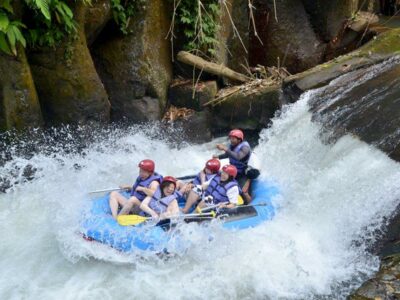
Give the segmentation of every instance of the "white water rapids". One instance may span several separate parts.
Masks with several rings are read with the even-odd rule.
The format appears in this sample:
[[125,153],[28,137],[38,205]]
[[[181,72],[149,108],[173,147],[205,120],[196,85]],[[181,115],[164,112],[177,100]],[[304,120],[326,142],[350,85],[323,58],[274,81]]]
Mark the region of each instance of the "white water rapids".
[[322,145],[319,136],[320,126],[311,122],[307,102],[314,92],[303,94],[301,100],[288,108],[275,119],[271,128],[262,131],[259,145],[254,149],[259,161],[263,177],[275,182],[282,194],[274,200],[278,208],[274,219],[253,229],[238,231],[225,231],[215,224],[211,242],[207,230],[194,224],[181,226],[181,238],[190,242],[190,248],[167,259],[152,254],[139,252],[126,255],[102,245],[85,241],[77,234],[81,212],[90,202],[87,192],[133,182],[136,175],[138,161],[144,158],[154,158],[159,173],[179,176],[197,172],[214,152],[215,141],[205,145],[173,148],[163,141],[152,138],[151,129],[144,133],[134,127],[127,130],[110,130],[107,137],[100,138],[81,153],[67,152],[61,149],[69,145],[50,147],[51,151],[37,151],[31,158],[16,154],[10,149],[13,158],[0,169],[0,176],[15,181],[21,172],[15,171],[29,164],[37,169],[34,180],[17,183],[0,195],[0,270],[0,299],[236,299],[342,299],[378,268],[380,262],[366,250],[386,216],[390,216],[400,199],[400,166],[378,150],[347,135],[332,145]]

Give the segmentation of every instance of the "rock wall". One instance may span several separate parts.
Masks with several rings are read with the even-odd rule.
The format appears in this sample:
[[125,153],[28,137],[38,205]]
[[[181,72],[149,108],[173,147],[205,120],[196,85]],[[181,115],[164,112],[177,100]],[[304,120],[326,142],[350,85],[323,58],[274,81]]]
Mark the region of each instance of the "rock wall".
[[165,1],[161,0],[150,1],[141,9],[139,14],[132,20],[128,29],[130,33],[126,36],[119,34],[112,28],[108,28],[93,46],[92,52],[98,72],[110,97],[112,108],[112,119],[118,120],[124,117],[132,121],[137,122],[159,119],[166,103],[168,87],[172,77],[172,71],[171,52],[169,40],[165,39],[170,25],[170,10]]
[[77,23],[77,35],[65,41],[55,49],[42,49],[30,53],[29,60],[41,104],[43,108],[43,113],[46,121],[51,124],[70,123],[79,123],[91,120],[105,122],[109,120],[110,105],[107,94],[94,67],[92,59],[87,46],[84,30],[86,7],[81,1],[74,4],[70,4],[74,9],[74,13]]
[[22,129],[30,127],[37,127],[43,125],[41,110],[35,86],[32,77],[30,67],[27,61],[24,49],[18,46],[18,56],[14,57],[4,54],[0,54],[0,126],[0,130],[17,129]]

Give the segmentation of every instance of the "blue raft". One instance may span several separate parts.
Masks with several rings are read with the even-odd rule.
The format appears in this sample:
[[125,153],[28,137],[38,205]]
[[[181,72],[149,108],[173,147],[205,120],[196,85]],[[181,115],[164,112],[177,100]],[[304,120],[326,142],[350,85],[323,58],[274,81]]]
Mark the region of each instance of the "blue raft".
[[[84,216],[81,226],[81,232],[86,239],[98,241],[111,247],[124,252],[131,252],[136,249],[154,251],[159,252],[161,248],[164,252],[169,250],[164,248],[171,236],[171,231],[164,226],[149,226],[145,222],[135,226],[122,226],[118,224],[116,220],[112,218],[108,202],[109,194],[94,200],[90,209]],[[231,229],[244,229],[256,226],[263,222],[272,218],[275,213],[275,209],[271,202],[273,197],[279,193],[277,188],[263,181],[254,180],[252,184],[252,194],[253,200],[250,206],[237,207],[228,211],[228,215],[223,220],[223,227]]]

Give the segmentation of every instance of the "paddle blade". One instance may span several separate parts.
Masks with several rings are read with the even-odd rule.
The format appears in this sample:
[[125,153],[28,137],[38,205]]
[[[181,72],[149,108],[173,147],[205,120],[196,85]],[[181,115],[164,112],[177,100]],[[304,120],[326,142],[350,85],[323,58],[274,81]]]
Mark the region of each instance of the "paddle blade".
[[149,218],[138,215],[119,215],[117,218],[117,222],[122,226],[134,226],[142,223],[149,219]]

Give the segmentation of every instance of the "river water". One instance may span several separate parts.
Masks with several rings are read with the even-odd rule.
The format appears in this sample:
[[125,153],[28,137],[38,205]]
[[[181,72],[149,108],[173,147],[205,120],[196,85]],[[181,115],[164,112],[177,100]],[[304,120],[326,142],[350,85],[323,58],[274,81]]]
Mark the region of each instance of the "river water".
[[[92,138],[85,147],[77,149],[76,133],[70,133],[67,128],[61,129],[56,138],[38,138],[34,135],[2,145],[0,179],[8,184],[0,195],[0,270],[0,299],[7,299],[196,299],[342,299],[377,269],[380,261],[368,251],[389,215],[393,212],[400,198],[399,184],[400,166],[380,151],[350,136],[344,136],[333,144],[326,145],[321,142],[319,124],[312,123],[307,102],[317,95],[314,91],[302,95],[301,100],[285,109],[273,122],[272,127],[261,132],[259,144],[254,150],[263,178],[273,182],[282,193],[273,200],[278,212],[273,220],[253,229],[241,231],[227,231],[214,224],[208,229],[192,224],[181,226],[181,237],[188,245],[183,252],[177,244],[175,255],[167,258],[148,253],[136,252],[126,255],[99,244],[83,240],[78,233],[81,212],[90,205],[89,191],[117,186],[122,183],[132,183],[137,174],[136,164],[143,158],[154,158],[159,173],[179,176],[196,173],[214,152],[215,142],[199,146],[185,145],[171,146],[174,136],[167,141],[159,138],[160,127],[99,130],[91,133]],[[22,172],[27,165],[36,172],[30,176]],[[213,232],[211,242],[209,230]]]

